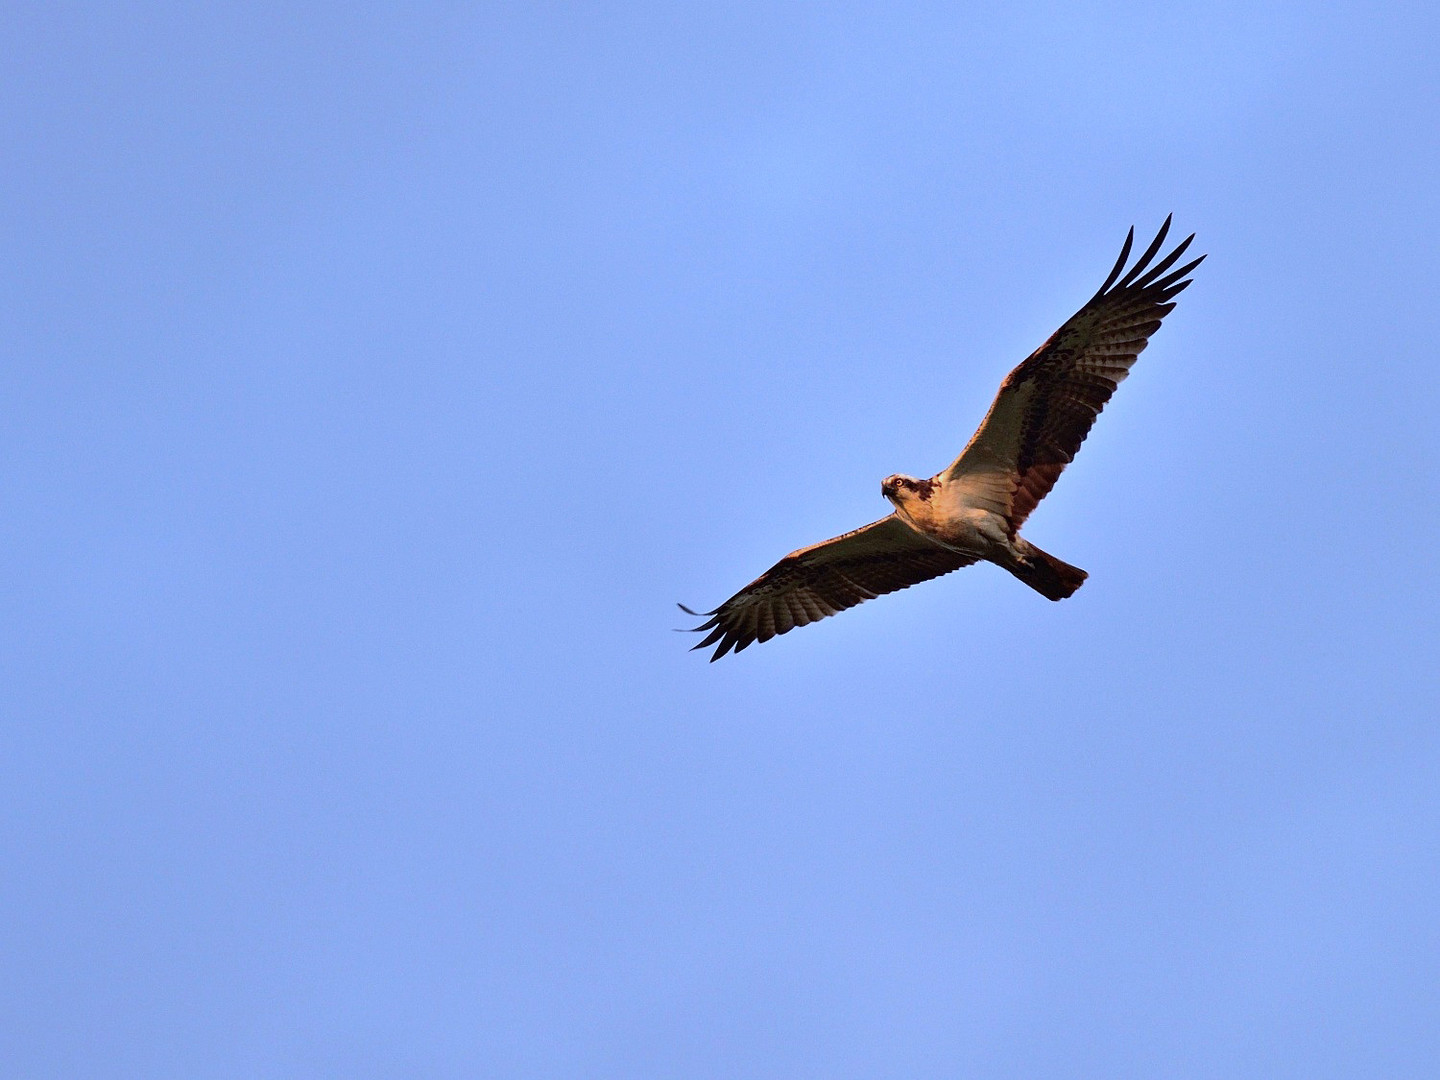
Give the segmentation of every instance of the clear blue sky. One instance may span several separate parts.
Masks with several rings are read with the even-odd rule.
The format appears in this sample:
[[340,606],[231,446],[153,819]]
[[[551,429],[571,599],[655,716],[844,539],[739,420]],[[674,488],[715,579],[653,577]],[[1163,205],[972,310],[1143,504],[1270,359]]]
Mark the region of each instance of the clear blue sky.
[[[1181,5],[733,4],[9,4],[0,18],[0,710],[0,1056],[6,1076],[29,1078],[1433,1077],[1440,1074],[1440,364],[1440,18],[1431,4],[1246,3]],[[881,516],[880,477],[939,470],[968,438],[1003,375],[1096,289],[1130,224],[1149,233],[1169,211],[1210,257],[1026,535],[1092,575],[1075,599],[1052,605],[988,565],[873,603],[713,665],[686,650],[674,601],[712,607],[787,551]]]

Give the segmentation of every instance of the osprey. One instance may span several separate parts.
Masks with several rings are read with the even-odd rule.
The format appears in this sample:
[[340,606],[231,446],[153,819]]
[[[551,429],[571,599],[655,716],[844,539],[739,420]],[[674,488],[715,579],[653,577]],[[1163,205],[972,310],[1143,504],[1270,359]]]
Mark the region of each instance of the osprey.
[[1018,531],[1076,453],[1100,412],[1189,282],[1187,276],[1205,256],[1170,271],[1194,239],[1193,233],[1152,266],[1171,226],[1168,216],[1155,238],[1131,269],[1125,272],[1135,233],[1131,228],[1116,264],[1096,294],[1037,350],[1006,377],[986,417],[959,457],[944,471],[925,481],[897,473],[882,480],[881,493],[896,508],[889,516],[841,536],[793,552],[712,612],[698,613],[680,604],[685,613],[708,620],[693,630],[710,632],[695,648],[717,645],[711,661],[889,592],[896,591],[983,560],[998,564],[1052,602],[1071,596],[1087,578],[1086,572],[1046,553],[1020,536]]

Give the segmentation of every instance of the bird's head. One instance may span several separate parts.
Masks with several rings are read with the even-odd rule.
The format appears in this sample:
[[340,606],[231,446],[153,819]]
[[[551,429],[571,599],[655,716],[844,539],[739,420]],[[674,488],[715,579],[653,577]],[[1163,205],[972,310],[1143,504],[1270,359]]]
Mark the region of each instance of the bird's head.
[[934,493],[936,482],[929,480],[922,480],[901,474],[894,474],[882,480],[882,495],[898,507],[902,507],[917,500],[928,501]]

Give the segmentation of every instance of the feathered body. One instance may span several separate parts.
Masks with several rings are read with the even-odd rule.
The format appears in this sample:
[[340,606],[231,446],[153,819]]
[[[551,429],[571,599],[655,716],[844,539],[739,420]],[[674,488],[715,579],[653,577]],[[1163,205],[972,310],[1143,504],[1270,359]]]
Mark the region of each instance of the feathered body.
[[1193,234],[1152,266],[1170,227],[1170,218],[1132,268],[1125,272],[1133,241],[1133,228],[1113,269],[1096,295],[1005,379],[987,415],[965,449],[947,469],[928,480],[895,474],[882,481],[882,494],[895,506],[892,515],[852,532],[792,553],[713,612],[697,630],[710,632],[695,648],[717,645],[711,660],[876,597],[984,560],[999,565],[1050,600],[1070,597],[1086,578],[1086,573],[1044,552],[1019,535],[1020,528],[1075,455],[1097,417],[1189,280],[1187,276],[1205,257],[1171,270],[1193,239]]

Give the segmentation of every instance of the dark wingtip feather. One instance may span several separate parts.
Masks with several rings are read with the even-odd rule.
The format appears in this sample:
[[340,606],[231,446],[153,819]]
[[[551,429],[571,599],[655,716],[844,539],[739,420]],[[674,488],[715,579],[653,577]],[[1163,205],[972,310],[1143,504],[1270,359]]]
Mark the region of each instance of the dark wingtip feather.
[[698,645],[693,648],[697,649],[704,648],[716,642],[727,634],[727,628],[717,625],[714,621],[698,628],[697,631],[701,631],[709,629],[711,631]]
[[1102,296],[1115,281],[1123,270],[1133,245],[1134,233],[1133,225],[1129,230],[1119,256],[1112,270],[1096,294],[1096,297]]
[[682,604],[676,603],[678,607],[687,614],[693,617],[706,619],[706,621],[697,626],[679,631],[701,633],[708,630],[713,632],[705,639],[692,649],[702,648],[711,643],[722,633],[723,629],[717,629],[717,625],[720,621],[718,614],[719,609],[706,613],[697,612]]
[[1143,276],[1134,282],[1134,287],[1142,290],[1150,286],[1168,270],[1180,257],[1187,249],[1194,239],[1196,234],[1192,233],[1179,244],[1159,262],[1149,269]]
[[1159,281],[1152,283],[1151,287],[1162,290],[1171,289],[1175,283],[1184,278],[1203,262],[1207,255],[1202,255],[1171,273]]
[[1143,272],[1155,255],[1161,248],[1170,228],[1173,215],[1168,215],[1155,238],[1130,270],[1119,283],[1118,287],[1123,289],[1131,285],[1139,275]]

